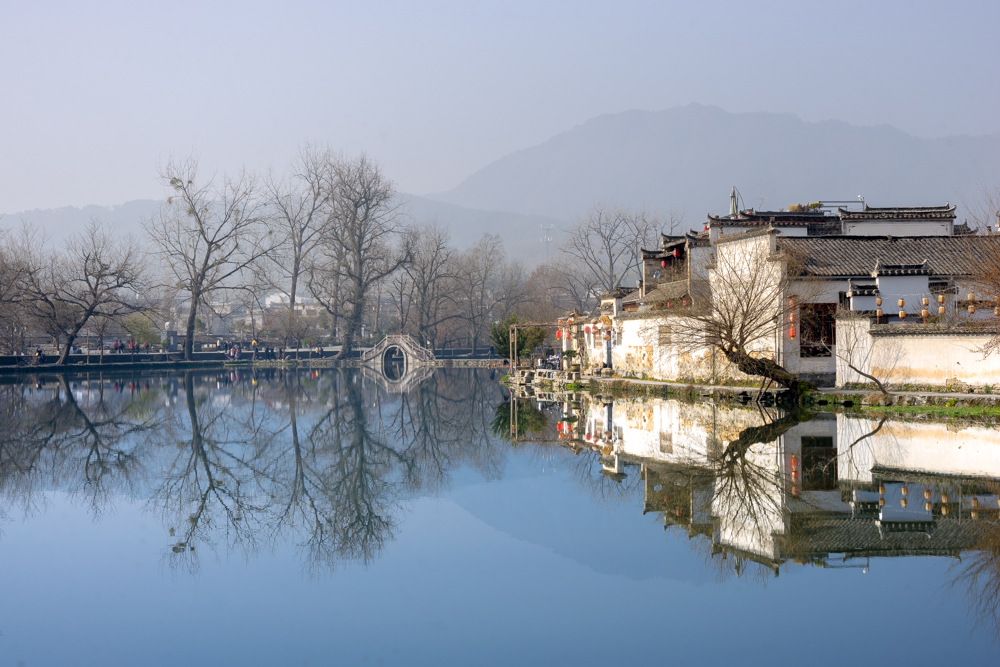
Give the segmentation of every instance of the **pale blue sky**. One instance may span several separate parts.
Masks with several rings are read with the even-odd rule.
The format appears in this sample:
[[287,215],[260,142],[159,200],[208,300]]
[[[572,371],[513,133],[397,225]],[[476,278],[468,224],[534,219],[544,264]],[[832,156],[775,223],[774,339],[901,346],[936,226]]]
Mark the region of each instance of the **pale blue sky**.
[[197,151],[208,169],[283,167],[302,141],[311,140],[378,157],[402,190],[419,194],[449,189],[475,170],[506,153],[538,143],[593,116],[636,108],[654,110],[695,102],[718,105],[729,111],[787,111],[808,120],[838,119],[861,125],[891,124],[920,137],[1000,132],[1000,2],[774,2],[455,3],[447,2],[15,3],[9,0],[0,7],[0,211],[118,202],[161,195],[155,167],[171,155]]

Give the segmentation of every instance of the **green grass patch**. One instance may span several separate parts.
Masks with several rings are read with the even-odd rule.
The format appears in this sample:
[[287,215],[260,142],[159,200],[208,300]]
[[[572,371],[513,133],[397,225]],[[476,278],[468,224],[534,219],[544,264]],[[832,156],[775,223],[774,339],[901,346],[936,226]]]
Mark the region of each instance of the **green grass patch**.
[[947,416],[1000,416],[1000,406],[963,406],[930,405],[926,406],[864,406],[863,410],[872,412],[906,414],[925,414]]

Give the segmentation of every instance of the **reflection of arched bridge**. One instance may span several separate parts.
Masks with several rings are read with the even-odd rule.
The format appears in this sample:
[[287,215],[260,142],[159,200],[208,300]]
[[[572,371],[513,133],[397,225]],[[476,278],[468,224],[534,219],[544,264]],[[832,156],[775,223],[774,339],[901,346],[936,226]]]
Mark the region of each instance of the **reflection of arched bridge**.
[[421,346],[412,336],[405,334],[393,334],[386,337],[376,345],[362,353],[361,360],[366,366],[376,368],[387,381],[394,383],[402,382],[411,371],[417,367],[435,360],[432,350]]
[[389,394],[400,394],[409,392],[425,380],[434,375],[435,369],[429,366],[424,366],[413,369],[398,378],[394,379],[384,372],[369,366],[364,366],[361,370],[363,376],[368,380],[378,385]]

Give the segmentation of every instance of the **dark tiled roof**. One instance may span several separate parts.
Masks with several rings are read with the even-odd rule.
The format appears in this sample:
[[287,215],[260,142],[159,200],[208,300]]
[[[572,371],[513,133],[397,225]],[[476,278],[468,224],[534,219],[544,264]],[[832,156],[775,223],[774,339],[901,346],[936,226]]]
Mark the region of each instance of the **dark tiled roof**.
[[946,206],[920,207],[904,207],[876,208],[866,207],[862,210],[854,211],[838,208],[839,217],[843,220],[910,220],[933,219],[955,219],[955,206],[944,205]]
[[995,246],[991,253],[1000,253],[1000,238],[977,236],[948,237],[944,236],[902,237],[858,236],[822,237],[779,237],[777,241],[778,249],[800,254],[806,258],[805,274],[816,276],[870,276],[877,262],[896,265],[921,264],[926,260],[929,274],[936,276],[953,276],[972,275],[983,261],[989,243]]
[[848,291],[846,295],[849,297],[874,296],[879,296],[879,291],[876,284],[867,283],[869,284],[857,283],[852,280],[848,280]]
[[623,304],[628,303],[638,302],[640,299],[641,292],[638,288],[633,290],[629,290],[629,293],[625,296],[622,299]]
[[681,299],[687,295],[688,291],[688,280],[681,280],[660,284],[640,299],[640,303],[650,303]]
[[598,298],[601,300],[616,298],[623,298],[635,291],[634,288],[617,287],[617,288],[610,290],[599,295]]
[[826,222],[808,226],[807,231],[807,236],[820,236],[841,235],[843,228],[840,219],[835,217],[828,217]]
[[973,229],[966,223],[964,222],[959,224],[955,224],[953,227],[953,234],[957,236],[968,235],[975,235],[977,232]]
[[710,246],[710,233],[706,230],[698,232],[688,231],[686,235],[689,247],[705,247]]
[[822,224],[838,219],[821,212],[796,212],[768,211],[760,212],[748,210],[733,216],[707,216],[710,223],[719,226],[751,226],[771,224],[782,226],[798,226]]
[[665,248],[676,244],[685,240],[686,236],[684,235],[668,235],[661,232],[661,248]]
[[904,276],[931,275],[931,271],[926,260],[918,264],[890,264],[883,262],[880,257],[876,263],[875,268],[871,274],[872,277],[887,276]]
[[[775,233],[775,230],[770,226],[757,229],[753,229],[719,235],[716,241],[716,245],[745,239]],[[792,239],[797,237],[788,237]]]
[[995,336],[1000,329],[996,323],[991,321],[975,322],[964,321],[966,322],[932,322],[925,324],[917,322],[911,323],[897,323],[871,326],[871,333],[872,337],[885,336],[990,336]]
[[854,519],[847,517],[798,517],[793,514],[789,534],[778,538],[783,556],[790,557],[831,553],[841,553],[856,556],[957,555],[960,551],[974,547],[982,538],[983,523],[938,517],[928,525],[928,531],[910,532],[880,531],[877,523],[870,519]]

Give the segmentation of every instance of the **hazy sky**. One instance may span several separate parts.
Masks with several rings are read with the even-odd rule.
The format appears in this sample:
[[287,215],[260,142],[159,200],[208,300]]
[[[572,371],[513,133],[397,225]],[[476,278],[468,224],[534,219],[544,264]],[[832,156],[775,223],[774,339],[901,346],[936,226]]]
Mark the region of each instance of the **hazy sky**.
[[365,150],[381,161],[402,190],[418,194],[446,190],[483,165],[511,151],[533,145],[596,115],[634,109],[656,110],[697,101],[731,111],[789,111],[807,120],[838,119],[861,125],[891,124],[922,137],[1000,132],[1000,2],[717,2],[497,3],[401,2],[59,3],[0,2],[0,211],[120,202],[162,195],[155,171],[171,154],[198,153],[206,169],[282,167],[305,140],[327,143],[352,153]]

